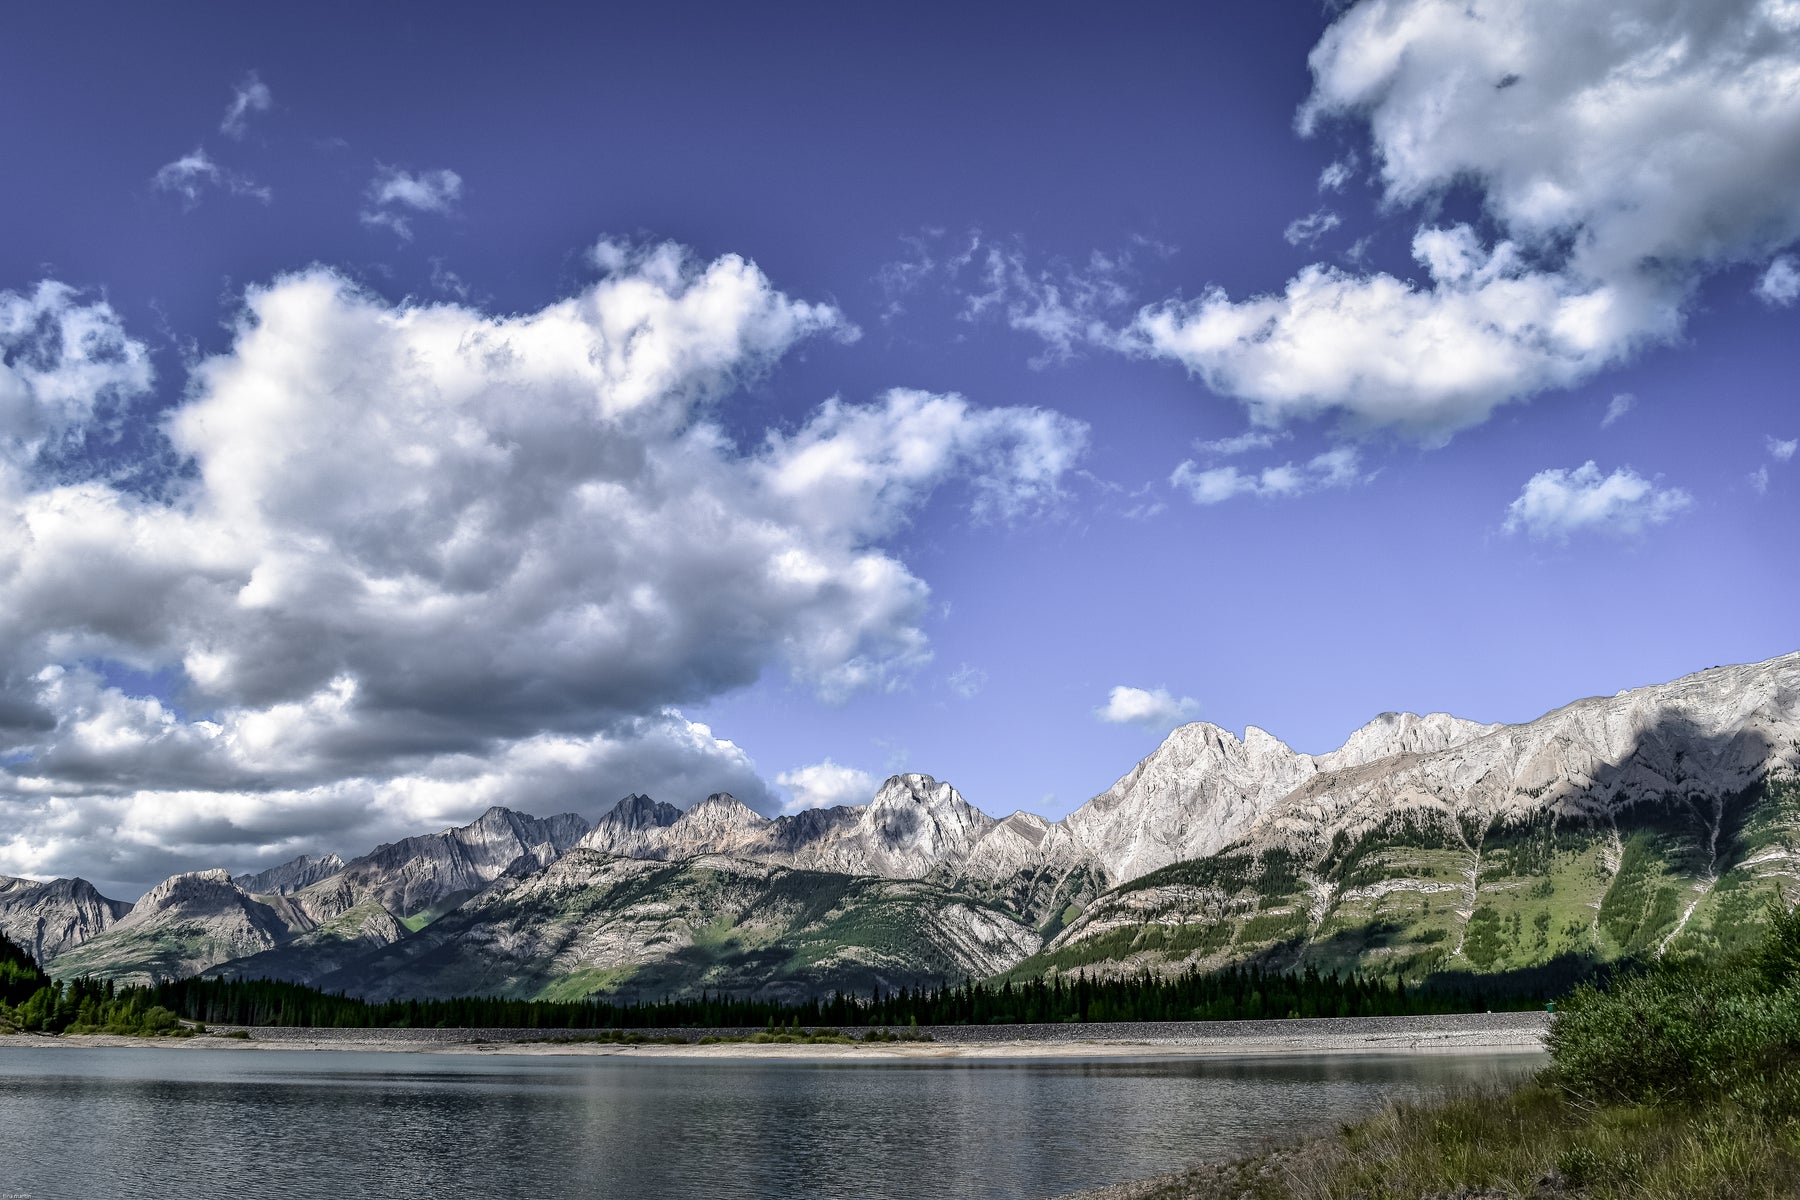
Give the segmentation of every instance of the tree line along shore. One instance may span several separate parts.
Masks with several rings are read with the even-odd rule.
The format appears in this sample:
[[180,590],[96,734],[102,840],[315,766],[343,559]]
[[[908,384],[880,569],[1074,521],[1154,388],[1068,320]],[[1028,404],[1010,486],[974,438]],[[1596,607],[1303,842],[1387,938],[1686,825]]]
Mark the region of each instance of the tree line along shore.
[[1543,1008],[1545,997],[1534,991],[1513,991],[1480,981],[1409,988],[1402,982],[1357,976],[1235,967],[1213,972],[1092,978],[1083,973],[1023,981],[971,982],[852,995],[843,992],[795,1001],[716,994],[635,1002],[522,1000],[486,997],[371,1002],[284,981],[194,978],[126,986],[93,979],[52,980],[21,949],[0,937],[0,1021],[28,1032],[137,1032],[156,1013],[150,1032],[167,1032],[172,1020],[226,1025],[319,1028],[506,1028],[545,1029],[742,1028],[755,1026],[866,1027],[1223,1020],[1286,1018],[1406,1016]]

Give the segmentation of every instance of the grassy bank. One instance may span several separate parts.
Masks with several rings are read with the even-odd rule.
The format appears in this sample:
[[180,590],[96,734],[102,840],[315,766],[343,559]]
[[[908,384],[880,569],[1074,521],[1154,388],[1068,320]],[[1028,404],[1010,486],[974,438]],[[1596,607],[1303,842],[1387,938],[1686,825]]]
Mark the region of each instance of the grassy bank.
[[1095,1200],[1492,1200],[1504,1197],[1585,1197],[1601,1200],[1738,1200],[1800,1197],[1800,911],[1776,912],[1763,945],[1724,963],[1664,967],[1573,993],[1549,1036],[1552,1063],[1537,1079],[1509,1092],[1471,1093],[1430,1105],[1401,1105],[1321,1138],[1243,1160],[1093,1194]]
[[1465,1200],[1566,1197],[1599,1200],[1769,1200],[1800,1197],[1800,1129],[1758,1120],[1731,1104],[1674,1110],[1654,1105],[1583,1107],[1554,1087],[1533,1083],[1507,1093],[1470,1093],[1436,1105],[1402,1105],[1324,1137],[1229,1164],[1205,1167],[1169,1178],[1102,1190],[1090,1200]]

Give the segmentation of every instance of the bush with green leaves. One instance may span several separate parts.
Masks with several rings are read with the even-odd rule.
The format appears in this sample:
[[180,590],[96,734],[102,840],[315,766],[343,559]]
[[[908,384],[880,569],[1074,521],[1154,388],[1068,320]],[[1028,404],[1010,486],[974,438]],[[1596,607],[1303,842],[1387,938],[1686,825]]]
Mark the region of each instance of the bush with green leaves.
[[1547,1039],[1553,1062],[1545,1079],[1585,1103],[1697,1104],[1726,1099],[1771,1117],[1800,1114],[1800,909],[1775,910],[1763,943],[1751,953],[1721,963],[1661,965],[1615,980],[1605,989],[1584,985],[1568,998]]

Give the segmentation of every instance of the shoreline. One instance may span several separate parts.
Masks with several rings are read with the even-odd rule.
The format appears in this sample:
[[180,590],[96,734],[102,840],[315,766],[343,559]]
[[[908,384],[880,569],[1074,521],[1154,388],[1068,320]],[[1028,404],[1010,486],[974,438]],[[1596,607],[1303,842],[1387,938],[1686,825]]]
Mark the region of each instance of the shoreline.
[[[675,1059],[767,1059],[845,1061],[1111,1060],[1153,1058],[1276,1058],[1293,1056],[1540,1054],[1550,1017],[1543,1012],[1375,1018],[1320,1018],[1266,1021],[923,1028],[933,1041],[844,1044],[790,1044],[636,1045],[578,1041],[586,1031],[491,1029],[323,1029],[257,1027],[248,1029],[249,1039],[221,1035],[239,1028],[216,1026],[207,1034],[181,1038],[140,1038],[101,1034],[49,1035],[21,1033],[0,1037],[0,1056],[9,1048],[135,1048],[325,1051],[574,1057],[637,1057]],[[652,1036],[745,1035],[759,1030],[630,1030]]]

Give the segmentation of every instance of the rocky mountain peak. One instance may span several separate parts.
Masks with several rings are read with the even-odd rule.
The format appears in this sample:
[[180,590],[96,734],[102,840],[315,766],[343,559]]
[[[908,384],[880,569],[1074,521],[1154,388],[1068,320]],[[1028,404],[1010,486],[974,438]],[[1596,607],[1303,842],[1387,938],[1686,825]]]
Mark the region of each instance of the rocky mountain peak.
[[1211,854],[1243,835],[1261,814],[1315,771],[1313,761],[1261,729],[1250,727],[1242,741],[1229,731],[1207,722],[1194,722],[1174,729],[1159,747],[1110,788],[1067,817],[1062,823],[1114,880],[1124,881],[1179,860]]
[[232,882],[250,894],[291,894],[332,875],[343,869],[343,860],[333,853],[317,857],[303,854],[289,861],[263,871],[235,876]]
[[682,814],[674,824],[688,830],[714,830],[756,828],[769,824],[769,819],[762,816],[730,793],[719,792],[711,794]]
[[142,896],[132,910],[134,916],[143,916],[158,910],[205,897],[236,897],[244,894],[224,868],[215,868],[175,875],[157,884]]
[[628,857],[650,857],[660,841],[659,832],[673,825],[683,814],[671,804],[658,802],[646,795],[634,793],[623,798],[604,814],[578,843],[581,847],[602,853]]
[[863,814],[860,824],[874,873],[895,877],[917,877],[927,873],[936,865],[961,863],[978,840],[997,823],[967,802],[953,786],[921,773],[895,775],[885,782]]
[[1353,732],[1343,745],[1316,760],[1321,771],[1332,771],[1358,766],[1402,753],[1430,753],[1450,748],[1490,733],[1502,727],[1468,720],[1440,712],[1421,715],[1408,712],[1384,712]]
[[130,911],[130,903],[105,898],[88,880],[63,878],[44,882],[0,876],[0,932],[29,951],[42,964],[105,931]]
[[372,902],[403,918],[451,905],[491,884],[523,857],[544,866],[578,843],[589,828],[579,815],[564,814],[542,819],[495,805],[468,824],[385,844],[345,865],[341,871],[294,894],[313,920],[323,923],[356,906]]
[[680,810],[671,805],[655,801],[647,795],[635,793],[621,799],[601,818],[601,822],[625,828],[640,828],[671,825],[681,816]]

